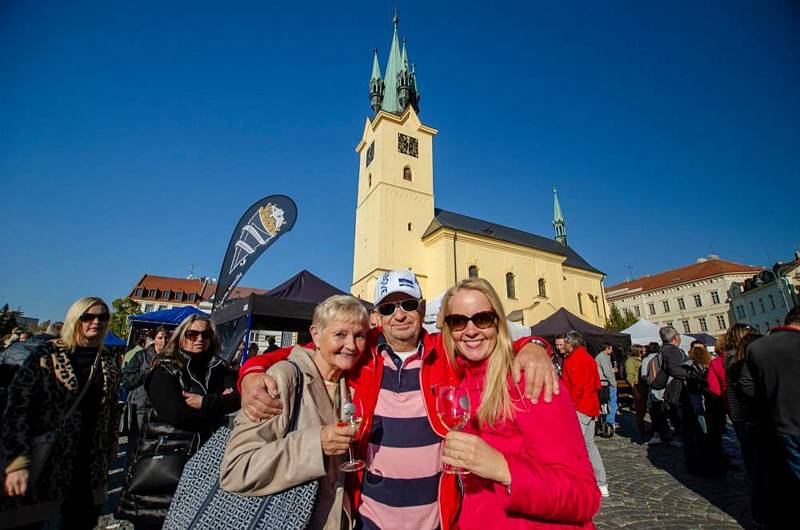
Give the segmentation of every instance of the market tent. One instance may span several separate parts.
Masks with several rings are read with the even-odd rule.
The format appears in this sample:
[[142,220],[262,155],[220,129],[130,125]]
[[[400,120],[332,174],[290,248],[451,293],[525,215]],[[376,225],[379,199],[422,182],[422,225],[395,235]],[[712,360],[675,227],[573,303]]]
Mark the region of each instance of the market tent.
[[189,316],[196,314],[205,314],[204,312],[192,306],[183,306],[170,309],[156,311],[135,315],[128,316],[129,323],[140,323],[157,326],[160,325],[171,326],[176,326]]
[[607,330],[582,319],[562,307],[549,317],[530,327],[530,334],[544,338],[553,343],[556,335],[564,334],[572,330],[580,332],[585,341],[590,354],[594,357],[600,350],[603,343],[610,343],[620,355],[628,354],[631,348],[631,338],[626,332],[618,333]]
[[[628,328],[621,332],[630,335],[632,343],[637,344],[646,345],[652,342],[658,343],[660,346],[661,342],[659,332],[660,326],[652,322],[645,319],[641,319]],[[684,351],[688,351],[690,345],[694,338],[690,336],[681,334],[681,347]]]
[[709,346],[715,346],[717,339],[713,336],[707,333],[695,333],[693,334],[688,334],[688,336],[694,338],[692,339],[701,341],[704,345]]
[[113,332],[109,332],[106,337],[104,342],[105,346],[109,347],[126,346],[127,342],[117,336]]

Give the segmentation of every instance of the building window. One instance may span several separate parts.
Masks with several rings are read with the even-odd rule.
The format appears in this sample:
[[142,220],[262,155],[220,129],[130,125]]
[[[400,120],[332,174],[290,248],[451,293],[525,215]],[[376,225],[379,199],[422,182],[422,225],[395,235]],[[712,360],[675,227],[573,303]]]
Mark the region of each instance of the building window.
[[162,292],[162,299],[165,300],[169,300],[171,291],[170,290],[166,290]]
[[139,287],[135,289],[135,295],[137,298],[141,298],[143,294],[143,288]]
[[763,313],[765,312],[765,305],[762,298],[760,298],[758,299],[760,310],[760,312]]
[[637,318],[639,318],[641,317],[641,313],[640,309],[638,305],[634,305],[636,306],[633,306],[634,313]]
[[736,307],[737,313],[737,317],[742,320],[744,320],[746,316],[744,306],[738,306]]
[[686,309],[685,302],[683,297],[682,297],[677,298],[677,299],[679,310],[684,310]]
[[148,297],[152,298],[156,298],[157,294],[157,290],[155,289],[150,289],[148,292]]
[[188,301],[190,302],[194,302],[196,297],[196,294],[194,293],[189,293],[188,296]]
[[753,315],[756,313],[755,308],[753,301],[749,301],[750,310],[750,314]]
[[409,222],[407,225],[407,227],[408,231],[412,231],[412,223]]
[[689,320],[683,320],[681,321],[683,328],[683,332],[686,333],[690,333],[690,327]]
[[627,308],[623,308],[623,314],[626,319],[630,317],[630,310]]
[[698,318],[698,320],[700,325],[700,329],[703,333],[704,332],[708,331],[707,323],[705,317]]
[[667,321],[664,323],[665,325],[666,326],[672,327],[673,326],[673,322],[671,321]]
[[655,315],[656,312],[654,303],[648,303],[649,316],[650,315]]
[[411,167],[406,166],[403,170],[403,179],[406,181],[412,181],[413,179],[412,172],[410,168]]
[[583,298],[582,293],[578,293],[577,297],[578,301],[578,306],[580,314],[582,314],[584,313],[583,304]]
[[471,278],[477,278],[479,277],[478,273],[478,269],[477,266],[473,265],[469,267],[468,272],[468,277]]
[[176,302],[181,302],[183,298],[183,293],[180,291],[176,291],[174,297]]
[[669,300],[664,300],[662,303],[665,314],[666,313],[670,312]]
[[716,320],[717,318],[718,329],[721,330],[725,330],[727,326],[726,325],[725,319],[724,315],[717,315]]
[[149,312],[153,311],[153,304],[148,304],[150,303],[146,304],[145,303],[144,312]]
[[774,302],[774,297],[771,293],[767,296],[769,297],[770,309],[772,310],[776,309],[775,300]]
[[158,309],[159,311],[166,310],[168,306],[161,304],[158,306]]
[[506,281],[507,297],[510,299],[516,299],[515,292],[515,279],[514,274],[510,272],[506,274]]
[[720,303],[720,299],[718,291],[712,291],[711,294],[712,304],[718,304]]
[[373,141],[369,147],[366,153],[366,156],[365,167],[370,165],[370,164],[374,158],[374,150],[375,146]]
[[702,300],[700,294],[695,294],[693,297],[695,307],[702,307]]
[[538,288],[539,296],[543,297],[547,297],[546,290],[546,282],[544,278],[540,278],[538,281]]
[[600,317],[599,298],[598,296],[591,297],[593,296],[589,295],[591,300],[595,307],[597,317]]
[[371,187],[372,182],[372,178],[371,174],[368,174],[368,178],[367,179],[368,183],[368,187]]

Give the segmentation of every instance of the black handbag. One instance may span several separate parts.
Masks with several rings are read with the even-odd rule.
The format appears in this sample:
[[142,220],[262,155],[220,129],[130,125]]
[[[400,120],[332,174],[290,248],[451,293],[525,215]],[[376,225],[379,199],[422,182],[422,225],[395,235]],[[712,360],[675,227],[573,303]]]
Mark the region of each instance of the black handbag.
[[167,453],[142,456],[136,460],[127,489],[129,493],[139,495],[163,495],[173,493],[180,480],[184,468],[189,458],[188,451],[178,449]]

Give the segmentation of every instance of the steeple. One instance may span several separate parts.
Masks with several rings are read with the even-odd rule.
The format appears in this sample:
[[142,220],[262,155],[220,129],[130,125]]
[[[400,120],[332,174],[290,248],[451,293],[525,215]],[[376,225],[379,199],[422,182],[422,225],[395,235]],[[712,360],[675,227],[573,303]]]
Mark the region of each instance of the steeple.
[[566,246],[567,244],[566,225],[558,199],[556,186],[553,187],[554,199],[554,209],[553,226],[555,230],[555,240]]
[[374,51],[372,74],[369,85],[370,91],[370,102],[373,112],[377,113],[381,108],[385,92],[385,83],[381,78],[377,47]]

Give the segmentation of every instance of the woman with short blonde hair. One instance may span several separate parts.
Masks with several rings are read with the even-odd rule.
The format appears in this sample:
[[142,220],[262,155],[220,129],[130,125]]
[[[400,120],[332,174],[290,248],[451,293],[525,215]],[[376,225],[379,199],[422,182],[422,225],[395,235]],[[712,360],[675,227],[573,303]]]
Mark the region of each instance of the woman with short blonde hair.
[[[11,527],[41,523],[62,515],[64,528],[91,529],[96,525],[101,506],[105,499],[108,468],[116,453],[118,417],[119,370],[115,356],[104,348],[103,343],[108,330],[110,315],[108,305],[98,297],[84,297],[73,303],[67,312],[60,338],[44,343],[33,352],[13,380],[0,434],[0,461],[5,464],[3,486],[5,496],[0,497],[0,520]],[[49,454],[41,452],[38,448],[51,446]]]

